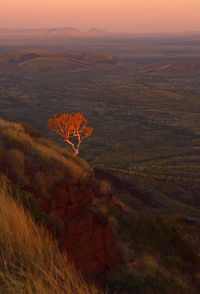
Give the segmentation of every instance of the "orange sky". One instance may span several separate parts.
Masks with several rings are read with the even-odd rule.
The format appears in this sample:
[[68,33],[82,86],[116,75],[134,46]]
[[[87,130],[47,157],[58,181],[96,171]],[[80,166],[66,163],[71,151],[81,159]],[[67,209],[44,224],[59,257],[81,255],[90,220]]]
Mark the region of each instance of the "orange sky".
[[181,31],[200,30],[200,0],[0,0],[0,27],[14,28],[19,27],[51,27],[72,26],[85,31],[91,27],[96,27],[106,29],[112,31],[143,32]]

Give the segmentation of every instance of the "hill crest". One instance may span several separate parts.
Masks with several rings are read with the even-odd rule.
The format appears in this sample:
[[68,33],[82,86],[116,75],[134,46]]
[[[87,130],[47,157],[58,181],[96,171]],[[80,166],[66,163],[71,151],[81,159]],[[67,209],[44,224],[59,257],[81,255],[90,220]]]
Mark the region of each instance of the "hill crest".
[[67,26],[68,27],[64,27],[44,28],[20,28],[14,29],[4,28],[0,28],[0,36],[5,36],[5,35],[9,37],[12,36],[16,36],[31,37],[35,36],[52,37],[60,36],[79,37],[87,37],[87,35],[92,35],[90,34],[96,35],[103,34],[109,34],[104,30],[96,28],[92,28],[85,32],[73,27]]
[[113,57],[113,56],[104,52],[96,51],[72,52],[55,52],[39,50],[24,50],[1,55],[0,56],[0,73],[21,73],[51,73],[52,71],[61,72],[69,72],[86,71],[100,69],[106,70],[122,64]]
[[178,61],[174,61],[160,64],[153,66],[150,67],[142,71],[142,73],[157,74],[182,74],[180,75],[195,74],[200,73],[200,60],[196,60],[192,59],[190,60]]

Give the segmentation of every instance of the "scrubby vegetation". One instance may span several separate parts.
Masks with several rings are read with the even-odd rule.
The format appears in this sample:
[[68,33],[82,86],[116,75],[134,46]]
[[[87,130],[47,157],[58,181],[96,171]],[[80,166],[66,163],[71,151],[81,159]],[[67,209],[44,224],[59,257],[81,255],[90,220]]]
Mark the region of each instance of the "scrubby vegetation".
[[38,227],[33,220],[29,213],[25,212],[22,205],[13,200],[12,190],[5,176],[1,176],[0,179],[0,293],[19,294],[17,293],[38,294],[63,293],[70,294],[96,294],[100,292],[93,287],[87,285],[83,279],[76,271],[74,267],[68,260],[66,256],[62,255],[53,242],[44,227]]
[[116,236],[121,259],[121,267],[118,274],[108,278],[108,285],[109,293],[114,293],[133,294],[131,293],[144,294],[154,293],[157,294],[163,293],[170,294],[174,293],[185,294],[197,294],[200,290],[200,279],[199,275],[200,261],[199,253],[200,229],[195,225],[189,225],[182,220],[179,216],[161,215],[145,214],[131,209],[123,214],[116,208],[110,205],[109,201],[104,199],[100,199],[95,202],[104,213],[108,214]]

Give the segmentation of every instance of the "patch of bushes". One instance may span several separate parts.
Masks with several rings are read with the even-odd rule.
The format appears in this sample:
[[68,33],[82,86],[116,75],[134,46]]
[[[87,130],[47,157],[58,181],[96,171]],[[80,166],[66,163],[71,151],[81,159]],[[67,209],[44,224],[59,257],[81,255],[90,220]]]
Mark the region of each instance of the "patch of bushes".
[[[200,259],[197,252],[194,248],[188,234],[194,229],[184,223],[182,219],[178,216],[162,215],[152,215],[132,213],[127,213],[123,215],[119,214],[116,208],[110,206],[108,202],[101,199],[101,203],[97,203],[101,207],[103,204],[109,214],[118,244],[121,260],[121,270],[117,276],[113,277],[108,277],[109,293],[138,294],[158,294],[163,293],[170,294],[174,293],[179,294],[198,294],[200,290],[200,280],[198,276],[200,263]],[[195,282],[191,281],[191,277],[194,277]]]
[[109,286],[109,291],[112,293],[135,294],[161,294],[161,293],[165,294],[169,294],[173,293],[171,285],[172,286],[171,282],[168,277],[164,276],[163,274],[159,272],[155,275],[150,274],[144,275],[138,272],[130,270],[127,270],[120,273],[120,274],[109,280],[108,284]]
[[187,233],[183,223],[180,217],[176,216],[162,215],[147,215],[143,214],[134,220],[131,229],[131,237],[134,241],[135,245],[135,249],[139,253],[148,252],[152,254],[158,254],[162,256],[174,256],[181,260],[183,268],[192,269],[200,265],[200,259],[197,253],[194,249],[190,242],[186,237]]

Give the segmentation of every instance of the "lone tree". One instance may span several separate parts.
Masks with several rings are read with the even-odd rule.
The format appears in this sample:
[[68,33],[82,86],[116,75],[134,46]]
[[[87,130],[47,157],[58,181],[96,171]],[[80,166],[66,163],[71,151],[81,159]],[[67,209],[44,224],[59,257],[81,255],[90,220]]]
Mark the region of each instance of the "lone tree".
[[[48,128],[53,130],[64,138],[64,141],[71,145],[74,151],[74,157],[75,155],[76,157],[79,152],[79,148],[80,144],[84,138],[91,135],[93,130],[93,128],[89,127],[87,127],[87,121],[81,113],[72,113],[70,114],[56,114],[55,113],[54,118],[48,120],[47,128],[48,126]],[[76,143],[72,143],[74,142],[70,140],[76,137],[77,141]]]

